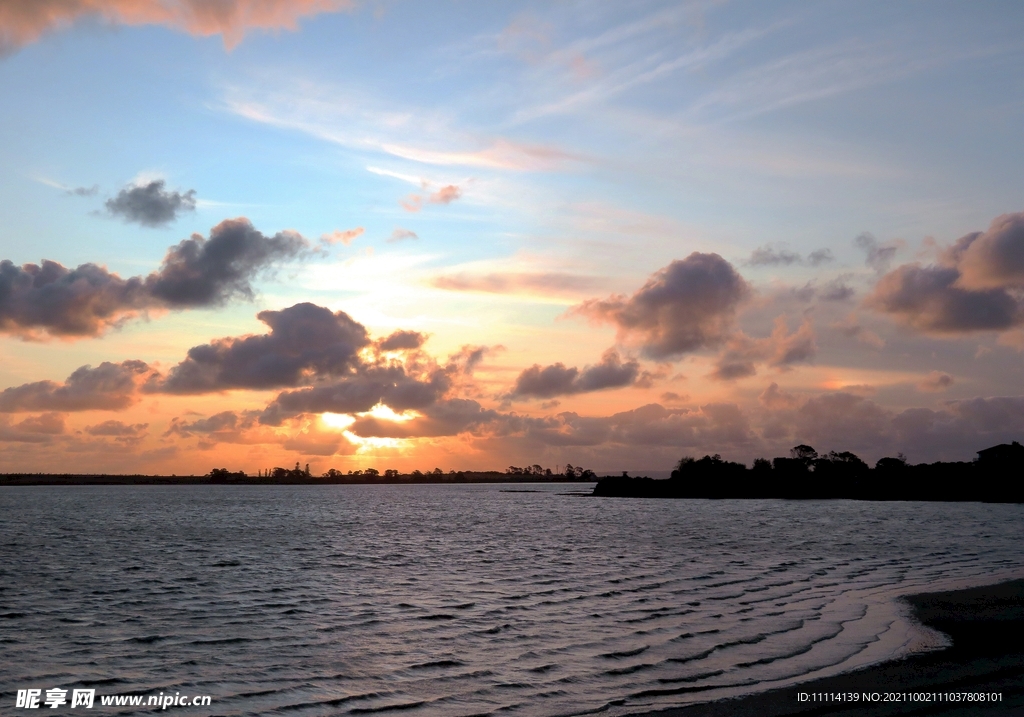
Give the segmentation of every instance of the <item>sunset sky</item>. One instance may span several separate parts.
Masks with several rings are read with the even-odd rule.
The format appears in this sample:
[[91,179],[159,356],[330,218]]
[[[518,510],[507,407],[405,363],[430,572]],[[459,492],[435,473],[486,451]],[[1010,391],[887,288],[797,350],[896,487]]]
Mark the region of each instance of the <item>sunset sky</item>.
[[666,470],[683,455],[713,454],[748,463],[806,442],[820,451],[853,451],[869,462],[903,451],[911,462],[973,459],[976,450],[1024,435],[1024,4],[1013,2],[347,2],[343,0],[3,0],[0,17],[0,471],[204,473],[214,467],[249,471],[308,462],[312,469],[503,469],[509,465],[582,465],[601,471]]

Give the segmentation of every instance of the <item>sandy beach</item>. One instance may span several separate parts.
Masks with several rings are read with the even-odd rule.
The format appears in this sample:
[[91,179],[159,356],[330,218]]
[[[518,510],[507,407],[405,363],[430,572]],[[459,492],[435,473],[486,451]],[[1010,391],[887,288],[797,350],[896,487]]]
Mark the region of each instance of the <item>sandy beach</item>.
[[[636,717],[756,717],[831,715],[884,717],[890,715],[920,715],[967,716],[1024,715],[1024,579],[994,585],[955,591],[913,595],[905,598],[919,621],[950,636],[952,647],[870,667],[861,670],[749,696],[665,710],[637,713]],[[815,700],[815,694],[884,693],[1001,693],[1002,701],[979,703],[924,701],[892,702],[824,702]],[[808,696],[804,702],[800,700],[801,693]]]

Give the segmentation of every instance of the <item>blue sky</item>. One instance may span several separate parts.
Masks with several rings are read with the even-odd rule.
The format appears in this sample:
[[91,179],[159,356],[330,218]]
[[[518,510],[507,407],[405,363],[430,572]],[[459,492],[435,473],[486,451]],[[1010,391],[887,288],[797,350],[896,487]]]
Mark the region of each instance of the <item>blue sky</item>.
[[[170,246],[242,216],[264,237],[294,230],[308,249],[249,267],[247,291],[186,307],[147,300],[115,308],[101,330],[70,335],[41,320],[1,316],[2,385],[60,384],[79,366],[138,360],[165,376],[193,346],[268,330],[255,314],[308,302],[347,314],[378,338],[402,328],[430,337],[399,360],[410,380],[451,362],[464,346],[491,347],[469,370],[448,368],[449,384],[426,405],[395,412],[383,395],[375,410],[393,423],[415,426],[469,400],[477,418],[417,432],[367,427],[365,436],[333,430],[308,410],[272,427],[259,416],[281,391],[353,379],[307,367],[301,381],[248,388],[226,385],[186,398],[142,390],[119,409],[76,408],[55,398],[10,405],[3,447],[12,466],[33,468],[41,441],[78,454],[96,470],[139,464],[158,470],[204,470],[215,445],[242,468],[314,457],[324,468],[433,460],[445,467],[500,467],[526,453],[537,463],[582,462],[600,469],[658,469],[685,453],[717,452],[744,461],[817,438],[820,450],[905,451],[913,460],[970,459],[976,449],[1022,433],[1020,283],[970,259],[961,264],[946,251],[959,238],[1021,211],[1022,13],[1017,3],[454,3],[226,3],[230,14],[210,20],[202,0],[81,0],[63,5],[44,0],[0,9],[0,137],[0,257],[18,266],[49,259],[69,268],[92,262],[121,277],[146,276],[159,268]],[[745,282],[716,313],[693,318],[702,299],[684,286],[660,319],[639,315],[645,285],[694,253],[719,255]],[[167,197],[194,191],[194,203],[153,226],[108,208],[107,200],[159,180]],[[610,349],[627,369],[608,385],[563,381],[534,395],[516,388],[530,366],[601,367]],[[652,354],[652,322],[701,322],[704,339],[668,355]],[[935,317],[934,302],[1000,301],[1008,313],[999,319]],[[908,300],[913,265],[960,272],[955,282]],[[235,415],[235,431],[168,430],[227,412]],[[1024,241],[1012,222],[983,241],[1015,255]],[[143,428],[112,438],[88,430],[109,421]],[[649,420],[629,412],[655,404],[666,414]],[[822,410],[811,436],[799,419]],[[339,412],[335,427],[369,412]],[[639,433],[622,439],[626,413]],[[637,301],[609,310],[614,294]],[[349,230],[349,243],[319,238]],[[32,429],[52,413],[50,432]]]

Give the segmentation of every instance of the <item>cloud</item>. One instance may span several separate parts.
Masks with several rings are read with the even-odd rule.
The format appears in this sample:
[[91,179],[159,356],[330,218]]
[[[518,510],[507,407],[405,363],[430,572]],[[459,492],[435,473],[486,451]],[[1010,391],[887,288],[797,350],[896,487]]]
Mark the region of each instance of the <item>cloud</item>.
[[261,311],[256,317],[270,328],[269,334],[220,339],[191,348],[185,360],[173,367],[164,378],[151,380],[146,386],[146,391],[180,394],[196,394],[236,389],[252,389],[259,390],[304,385],[316,377],[338,376],[354,370],[360,363],[358,352],[371,343],[365,328],[342,311],[333,313],[328,309],[309,303],[301,303],[279,311]]
[[742,333],[737,333],[730,337],[722,354],[718,357],[715,370],[709,377],[719,380],[733,380],[757,374],[755,364],[763,361],[772,367],[787,370],[792,364],[806,362],[814,358],[817,353],[816,337],[810,320],[806,319],[795,332],[790,333],[784,316],[778,316],[771,335],[762,339],[754,339]]
[[94,436],[104,436],[128,439],[139,439],[145,436],[149,423],[143,423],[131,425],[115,420],[109,420],[99,424],[88,426],[84,429],[87,434]]
[[917,385],[919,390],[929,392],[938,392],[947,390],[955,383],[954,379],[951,375],[937,371],[932,371],[923,379]]
[[5,259],[0,264],[0,331],[16,334],[26,338],[37,338],[41,332],[56,336],[94,336],[133,317],[140,311],[156,305],[141,277],[123,279],[94,264],[84,264],[72,270],[55,262],[44,260],[41,265],[27,264],[20,267]]
[[220,0],[213,2],[206,0],[6,0],[0,6],[0,54],[8,53],[35,41],[45,34],[67,28],[82,18],[95,17],[108,23],[133,26],[146,25],[163,25],[200,37],[220,35],[228,49],[238,44],[249,29],[277,30],[282,29],[296,29],[299,18],[327,12],[335,12],[352,8],[351,0]]
[[435,204],[449,204],[462,196],[460,188],[455,185],[448,185],[443,187],[429,196],[428,201]]
[[8,417],[0,417],[0,442],[35,443],[49,443],[53,441],[54,437],[63,434],[65,430],[65,420],[63,414],[50,412],[34,417],[29,417],[16,424],[10,424]]
[[752,444],[756,439],[745,416],[736,404],[710,403],[695,410],[683,408],[670,409],[657,404],[650,404],[631,410],[603,417],[584,417],[570,411],[543,418],[508,419],[508,428],[521,434],[531,442],[558,447],[611,445],[642,446],[671,446],[678,449],[692,448],[712,452],[724,446],[737,447]]
[[839,277],[824,284],[820,293],[820,298],[825,301],[845,301],[853,297],[856,293],[854,289],[846,284]]
[[826,248],[816,250],[808,256],[806,262],[800,254],[789,251],[784,248],[776,248],[771,245],[765,245],[754,250],[746,263],[752,266],[766,266],[802,264],[806,263],[815,267],[833,260],[834,256],[830,250]]
[[831,324],[830,327],[838,331],[848,337],[853,338],[876,349],[882,349],[885,345],[885,341],[876,333],[862,326],[858,320],[855,314],[850,314],[841,321]]
[[581,292],[592,291],[605,283],[606,279],[565,273],[549,272],[547,273],[495,273],[479,275],[459,274],[438,277],[432,280],[432,285],[443,290],[504,294],[529,294],[554,295],[577,294]]
[[799,263],[803,260],[800,255],[784,249],[775,249],[769,245],[765,245],[754,250],[747,263],[754,266],[775,265],[790,265],[795,263]]
[[639,364],[634,359],[623,363],[618,353],[614,350],[608,350],[602,357],[600,363],[586,367],[581,371],[575,367],[567,368],[562,362],[544,367],[536,364],[525,370],[518,376],[514,388],[509,394],[509,398],[551,398],[557,396],[575,394],[632,385],[637,379],[639,374]]
[[645,355],[656,360],[675,357],[691,351],[720,344],[728,335],[737,305],[751,292],[748,285],[729,263],[717,254],[704,254],[695,252],[683,260],[677,260],[657,272],[630,298],[618,294],[606,300],[589,300],[573,308],[570,313],[585,316],[594,321],[612,323],[617,327],[619,340],[634,339],[640,344]]
[[816,267],[822,264],[830,262],[834,260],[834,256],[830,249],[825,248],[824,248],[813,251],[807,258],[807,263]]
[[[407,211],[413,213],[420,211],[424,202],[425,201],[432,204],[449,204],[462,196],[460,188],[455,185],[448,185],[428,195],[415,194],[411,194],[404,200],[400,202],[401,206]],[[423,187],[426,188],[426,182]]]
[[8,388],[0,392],[0,412],[115,410],[121,410],[137,402],[137,384],[152,372],[150,367],[142,361],[131,360],[118,363],[103,362],[95,368],[87,365],[76,369],[62,385],[51,381],[41,381]]
[[40,338],[42,334],[67,337],[99,335],[150,309],[178,309],[219,305],[236,296],[253,297],[250,280],[274,263],[298,256],[308,249],[308,244],[298,233],[286,231],[269,237],[257,231],[245,217],[223,221],[212,229],[208,240],[197,234],[169,249],[159,270],[146,276],[124,279],[102,267],[89,263],[70,270],[56,262],[44,260],[41,265],[28,264],[18,267],[8,260],[0,261],[0,331],[28,338]]
[[427,339],[427,335],[419,332],[407,330],[397,330],[385,338],[380,340],[377,346],[382,351],[414,350],[420,348]]
[[936,266],[923,267],[915,264],[901,266],[881,278],[866,301],[868,306],[882,312],[887,313],[922,331],[940,334],[990,330],[1001,331],[1021,323],[1022,313],[1017,299],[1004,289],[971,290],[959,288],[960,271],[956,267]]
[[345,230],[335,230],[328,234],[323,234],[320,238],[321,244],[328,246],[340,243],[346,246],[350,245],[355,239],[362,235],[365,231],[363,227],[356,227],[356,228]]
[[1024,212],[997,216],[987,231],[968,234],[943,251],[936,265],[906,264],[881,277],[867,303],[871,306],[923,331],[942,334],[989,330],[1004,331],[1024,323],[1024,308],[1021,303],[1024,286]]
[[832,448],[838,446],[854,451],[868,449],[874,451],[886,451],[892,447],[893,439],[890,429],[892,413],[869,399],[846,392],[835,392],[812,397],[804,402],[796,412],[795,433],[801,442]]
[[874,236],[869,233],[863,233],[854,239],[855,245],[866,253],[865,264],[880,273],[887,271],[900,246],[899,242],[894,242],[886,244],[880,244]]
[[161,178],[144,184],[130,185],[124,188],[114,197],[105,201],[105,206],[110,216],[118,216],[129,222],[133,222],[148,227],[158,227],[165,226],[176,220],[181,212],[194,211],[196,206],[195,189],[183,193],[165,190],[165,182]]
[[462,346],[458,353],[452,354],[448,357],[448,364],[457,370],[457,371],[466,375],[471,375],[477,366],[481,363],[485,356],[501,352],[505,350],[504,345],[485,346],[471,345],[467,344]]
[[223,221],[211,229],[208,240],[197,234],[169,249],[158,272],[146,277],[146,287],[152,296],[171,308],[219,305],[236,296],[253,299],[253,292],[249,282],[252,277],[275,262],[297,257],[309,248],[308,242],[296,232],[286,230],[269,237],[256,230],[248,219],[242,217]]
[[780,389],[777,383],[773,382],[759,395],[759,402],[770,410],[776,410],[793,408],[797,405],[798,401],[797,397]]
[[384,365],[365,365],[350,375],[332,382],[280,393],[260,414],[260,422],[265,425],[278,426],[285,420],[305,414],[339,413],[344,414],[365,413],[380,403],[399,412],[410,410],[422,410],[440,400],[451,389],[452,381],[448,372],[440,368],[430,370],[419,376],[411,375],[403,366],[392,363]]
[[1024,289],[1024,212],[1002,215],[994,219],[987,231],[970,234],[960,239],[954,248],[952,254],[961,273],[957,286],[973,290],[1012,289]]
[[362,437],[397,438],[407,438],[453,436],[501,419],[501,414],[493,410],[483,409],[477,401],[466,399],[448,399],[423,408],[418,415],[407,421],[392,421],[382,420],[370,414],[358,417],[348,429],[353,434]]
[[389,243],[394,243],[406,240],[415,239],[419,239],[418,235],[413,231],[399,227],[396,227],[392,234],[386,241]]

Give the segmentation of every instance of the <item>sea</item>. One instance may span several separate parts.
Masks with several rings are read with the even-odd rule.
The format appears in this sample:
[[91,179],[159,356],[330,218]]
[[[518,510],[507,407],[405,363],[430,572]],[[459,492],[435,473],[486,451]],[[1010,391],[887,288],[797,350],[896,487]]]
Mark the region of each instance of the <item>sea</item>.
[[621,715],[763,691],[942,646],[946,638],[913,622],[900,595],[978,585],[1024,576],[1024,506],[972,503],[745,500],[664,500],[591,497],[587,484],[278,486],[229,485],[4,487],[0,497],[0,713],[13,713],[18,690],[67,690],[68,702],[46,714],[89,712],[69,707],[73,689],[95,690],[94,714],[153,714],[153,707],[100,706],[101,696],[209,696],[210,707],[170,706],[168,715],[401,715],[411,717]]

